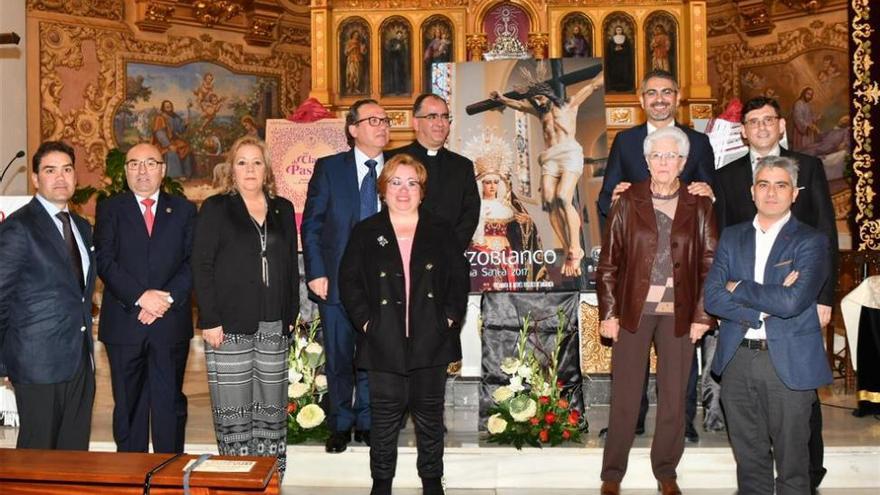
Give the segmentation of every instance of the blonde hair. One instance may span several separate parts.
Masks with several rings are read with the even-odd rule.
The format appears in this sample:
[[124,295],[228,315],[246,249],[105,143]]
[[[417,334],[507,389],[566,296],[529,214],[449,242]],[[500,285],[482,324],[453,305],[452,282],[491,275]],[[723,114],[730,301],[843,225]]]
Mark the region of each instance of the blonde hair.
[[415,170],[420,192],[420,198],[423,199],[425,195],[427,176],[427,171],[423,164],[409,154],[401,153],[396,155],[384,163],[382,170],[377,180],[377,187],[380,199],[385,200],[388,185],[398,167],[404,166],[413,168]]
[[265,142],[256,137],[250,136],[245,136],[236,140],[230,148],[227,154],[227,160],[223,167],[221,184],[223,193],[232,194],[239,194],[234,181],[234,168],[232,165],[236,155],[241,148],[248,145],[255,146],[260,149],[263,159],[265,169],[264,174],[263,191],[271,198],[276,197],[276,188],[274,176],[268,156]]

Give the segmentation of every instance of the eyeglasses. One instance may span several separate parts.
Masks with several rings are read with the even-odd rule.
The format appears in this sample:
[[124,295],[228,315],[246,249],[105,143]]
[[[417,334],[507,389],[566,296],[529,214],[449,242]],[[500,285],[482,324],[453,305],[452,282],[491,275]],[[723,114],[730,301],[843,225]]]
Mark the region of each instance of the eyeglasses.
[[781,118],[778,116],[765,116],[762,118],[751,118],[744,121],[745,125],[749,127],[757,127],[760,125],[766,127],[770,126],[777,122]]
[[357,125],[363,122],[367,122],[370,126],[374,127],[378,127],[382,126],[389,127],[391,124],[391,119],[387,117],[380,117],[372,116],[355,121],[352,125]]
[[442,122],[451,123],[453,119],[451,115],[447,113],[440,114],[434,113],[430,113],[425,115],[419,116],[415,116],[415,118],[425,119],[431,122]]
[[415,179],[410,179],[406,181],[398,178],[393,178],[389,180],[388,184],[390,187],[399,189],[405,187],[409,189],[417,189],[421,187],[420,183]]
[[660,90],[651,89],[647,90],[642,93],[645,97],[651,98],[655,98],[659,95],[662,95],[664,97],[671,97],[675,95],[678,91],[672,88],[664,88]]
[[645,156],[651,161],[672,160],[678,158],[683,158],[683,155],[673,152],[666,152],[662,153],[658,152],[653,152]]
[[125,163],[125,167],[130,171],[135,171],[139,170],[142,165],[149,171],[154,171],[158,169],[161,164],[162,166],[165,162],[156,160],[151,158],[144,160],[130,160]]

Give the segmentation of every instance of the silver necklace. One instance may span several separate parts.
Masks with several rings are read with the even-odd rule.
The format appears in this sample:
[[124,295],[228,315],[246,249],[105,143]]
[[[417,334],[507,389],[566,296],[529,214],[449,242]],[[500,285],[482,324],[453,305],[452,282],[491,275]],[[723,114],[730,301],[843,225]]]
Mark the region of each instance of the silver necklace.
[[262,276],[263,284],[267,287],[269,286],[268,273],[267,242],[267,229],[268,215],[265,219],[262,228],[252,216],[249,216],[259,235],[261,251],[260,254],[261,258]]

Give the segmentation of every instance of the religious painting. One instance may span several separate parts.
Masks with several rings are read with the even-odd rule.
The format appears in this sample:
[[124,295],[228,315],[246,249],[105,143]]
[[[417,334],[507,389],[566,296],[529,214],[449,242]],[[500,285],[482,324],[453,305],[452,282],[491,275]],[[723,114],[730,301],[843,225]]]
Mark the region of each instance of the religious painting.
[[216,63],[196,62],[175,66],[128,62],[125,67],[125,98],[116,108],[113,118],[113,127],[116,146],[125,151],[135,144],[145,141],[154,143],[163,154],[169,176],[187,183],[187,194],[195,198],[203,195],[194,189],[202,188],[210,189],[219,164],[225,160],[225,153],[235,140],[245,135],[252,135],[263,138],[266,118],[280,117],[278,89],[280,82],[277,78],[236,73]]
[[422,25],[422,35],[421,35],[423,51],[422,61],[423,65],[422,71],[423,92],[432,92],[432,69],[435,63],[445,63],[453,61],[453,38],[454,30],[451,21],[443,15],[436,15],[428,18]]
[[370,34],[369,26],[364,19],[357,17],[348,19],[341,24],[339,31],[339,77],[338,86],[340,96],[367,96],[371,93],[370,70]]
[[490,60],[508,58],[528,58],[528,36],[531,29],[529,16],[523,8],[513,3],[505,2],[496,5],[486,12],[482,22],[483,31],[486,35],[488,51],[483,54],[485,60]]
[[647,71],[654,70],[664,70],[677,76],[677,25],[675,19],[670,14],[663,12],[655,12],[646,19],[644,26],[644,37],[646,45],[645,56],[645,66]]
[[479,223],[466,254],[470,262],[471,291],[590,290],[595,265],[589,254],[600,239],[590,239],[585,217],[588,174],[584,173],[586,161],[603,160],[607,155],[606,132],[601,60],[594,58],[561,58],[539,61],[533,59],[444,64],[449,81],[438,81],[438,87],[446,87],[452,113],[456,116],[448,142],[451,148],[472,160],[482,202]]
[[793,150],[819,157],[823,161],[827,178],[831,181],[845,176],[851,140],[851,124],[849,110],[849,84],[847,55],[845,51],[833,49],[819,49],[806,52],[784,62],[740,67],[740,98],[744,101],[756,96],[767,96],[775,98],[779,101],[786,124],[786,134],[789,146]]
[[382,58],[381,62],[382,84],[382,96],[406,96],[412,94],[412,70],[411,66],[412,30],[408,21],[401,17],[391,17],[383,22],[380,28],[380,37],[382,44]]
[[615,12],[607,16],[603,24],[605,75],[606,91],[610,93],[630,93],[635,91],[635,23],[629,15],[621,12]]
[[561,21],[562,47],[562,52],[564,57],[592,57],[593,53],[593,28],[592,23],[586,15],[577,12],[566,15]]

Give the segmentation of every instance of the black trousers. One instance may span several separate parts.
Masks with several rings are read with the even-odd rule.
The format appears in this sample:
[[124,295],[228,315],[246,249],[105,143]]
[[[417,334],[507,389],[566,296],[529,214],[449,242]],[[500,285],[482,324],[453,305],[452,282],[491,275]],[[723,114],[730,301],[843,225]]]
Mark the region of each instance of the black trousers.
[[400,425],[405,413],[409,412],[414,423],[417,443],[417,467],[420,478],[441,478],[443,474],[444,427],[443,421],[446,375],[446,365],[415,370],[406,375],[377,371],[369,371],[368,375],[372,416],[370,459],[371,475],[373,479],[387,480],[394,478],[397,461],[397,444]]
[[95,395],[95,377],[91,354],[87,351],[84,343],[80,367],[69,381],[49,384],[26,384],[13,382],[15,396],[20,419],[20,428],[16,448],[72,450],[88,450],[89,444],[93,404]]
[[147,452],[149,435],[152,431],[153,450],[157,453],[176,453],[183,452],[185,441],[185,429],[187,418],[187,400],[182,391],[184,375],[189,348],[189,340],[165,345],[155,345],[146,340],[138,345],[107,344],[106,349],[109,360],[114,401],[113,422],[113,432],[118,452]]

